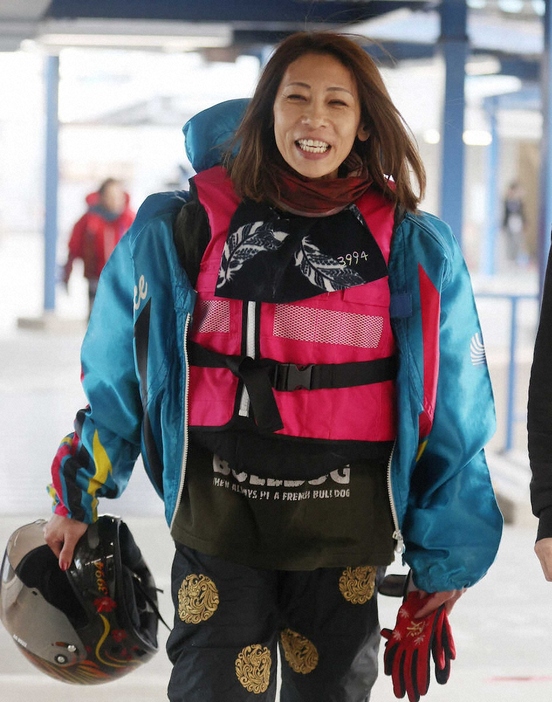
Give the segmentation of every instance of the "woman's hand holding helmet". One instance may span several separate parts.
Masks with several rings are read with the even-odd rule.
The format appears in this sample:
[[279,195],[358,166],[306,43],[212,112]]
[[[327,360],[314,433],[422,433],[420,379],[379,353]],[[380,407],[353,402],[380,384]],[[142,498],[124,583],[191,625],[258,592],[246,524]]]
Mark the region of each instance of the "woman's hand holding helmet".
[[46,542],[58,559],[61,570],[66,571],[71,564],[76,545],[88,528],[88,524],[66,517],[61,516],[57,514],[53,514],[50,520],[46,524],[44,528],[44,538]]

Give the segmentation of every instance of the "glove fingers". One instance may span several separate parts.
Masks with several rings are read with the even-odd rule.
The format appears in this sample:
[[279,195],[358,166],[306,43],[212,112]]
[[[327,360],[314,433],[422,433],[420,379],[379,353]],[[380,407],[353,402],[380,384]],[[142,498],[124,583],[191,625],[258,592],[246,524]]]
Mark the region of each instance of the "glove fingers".
[[405,654],[401,668],[402,681],[408,697],[409,702],[419,702],[420,698],[420,693],[418,687],[418,683],[416,675],[418,652],[410,648],[405,651]]
[[413,667],[413,676],[416,681],[416,687],[417,693],[421,696],[427,694],[430,681],[430,671],[431,653],[435,636],[435,631],[438,614],[436,613],[422,620],[423,626],[419,631],[416,641],[417,646],[414,651],[413,656],[415,665]]
[[445,635],[444,628],[444,622],[446,618],[446,613],[443,606],[439,611],[436,623],[433,642],[432,643],[432,655],[435,663],[436,669],[441,669],[445,666],[447,657],[444,642]]
[[[406,655],[406,651],[403,651],[401,654],[396,666],[393,667],[391,672],[394,696],[398,698],[404,698],[406,691],[406,683],[404,675],[404,662]],[[411,699],[410,702],[414,702]]]
[[442,668],[437,668],[436,666],[435,673],[435,678],[438,684],[443,685],[447,683],[450,676],[450,659],[447,658],[446,662]]
[[456,657],[456,652],[455,645],[449,621],[447,616],[445,616],[444,638],[446,639],[446,647],[449,653],[449,656],[453,661]]
[[439,615],[436,625],[435,636],[432,645],[432,654],[435,664],[435,676],[437,683],[443,685],[448,681],[450,674],[450,662],[455,658],[456,654],[452,633],[445,608]]
[[444,662],[438,669],[436,665],[435,675],[437,682],[442,685],[448,681],[450,675],[451,665],[451,660],[455,660],[456,654],[454,642],[451,638],[449,642],[449,635],[452,636],[449,626],[449,633],[445,630],[443,638]]
[[415,650],[412,657],[412,674],[411,678],[412,682],[412,696],[409,695],[410,702],[418,702],[421,696],[427,694],[429,686],[429,675],[430,665],[429,656],[425,654],[425,651]]
[[398,644],[391,645],[389,641],[385,646],[384,659],[384,674],[390,676],[392,673],[393,667],[395,660],[398,648]]
[[446,611],[443,609],[439,617],[437,622],[432,650],[435,662],[437,667],[442,668],[446,659],[454,660],[456,656],[455,646],[450,625]]

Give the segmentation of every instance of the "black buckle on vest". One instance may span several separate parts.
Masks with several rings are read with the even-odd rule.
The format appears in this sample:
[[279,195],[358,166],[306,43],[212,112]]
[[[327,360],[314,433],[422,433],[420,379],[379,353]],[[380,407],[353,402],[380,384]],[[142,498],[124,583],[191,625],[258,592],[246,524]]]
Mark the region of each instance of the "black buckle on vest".
[[312,380],[313,364],[300,367],[294,364],[277,364],[275,367],[273,385],[274,389],[281,391],[291,391],[299,389],[305,389],[310,390]]

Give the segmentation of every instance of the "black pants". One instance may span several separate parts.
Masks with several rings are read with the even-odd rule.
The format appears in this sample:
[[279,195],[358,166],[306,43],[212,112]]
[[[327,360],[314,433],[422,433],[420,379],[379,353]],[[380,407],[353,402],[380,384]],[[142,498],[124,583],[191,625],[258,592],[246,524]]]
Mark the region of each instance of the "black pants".
[[178,544],[172,574],[172,593],[175,606],[175,624],[167,644],[168,655],[174,666],[168,690],[170,702],[273,702],[276,696],[278,647],[282,658],[280,702],[368,702],[371,689],[377,677],[377,658],[380,636],[377,611],[376,590],[385,569],[372,567],[319,569],[314,571],[277,571],[254,569],[203,554]]

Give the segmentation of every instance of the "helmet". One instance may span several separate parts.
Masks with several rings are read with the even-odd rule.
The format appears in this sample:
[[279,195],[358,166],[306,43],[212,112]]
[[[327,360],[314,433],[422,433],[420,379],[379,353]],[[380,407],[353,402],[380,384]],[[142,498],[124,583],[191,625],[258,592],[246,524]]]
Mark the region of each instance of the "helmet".
[[0,618],[22,653],[43,672],[56,679],[71,683],[92,684],[108,682],[130,672],[149,660],[157,651],[157,627],[159,615],[154,580],[127,525],[119,518],[105,515],[87,529],[75,548],[74,559],[69,569],[63,572],[59,567],[57,558],[45,542],[43,532],[45,520],[39,520],[21,527],[10,536],[4,555],[0,588]]

